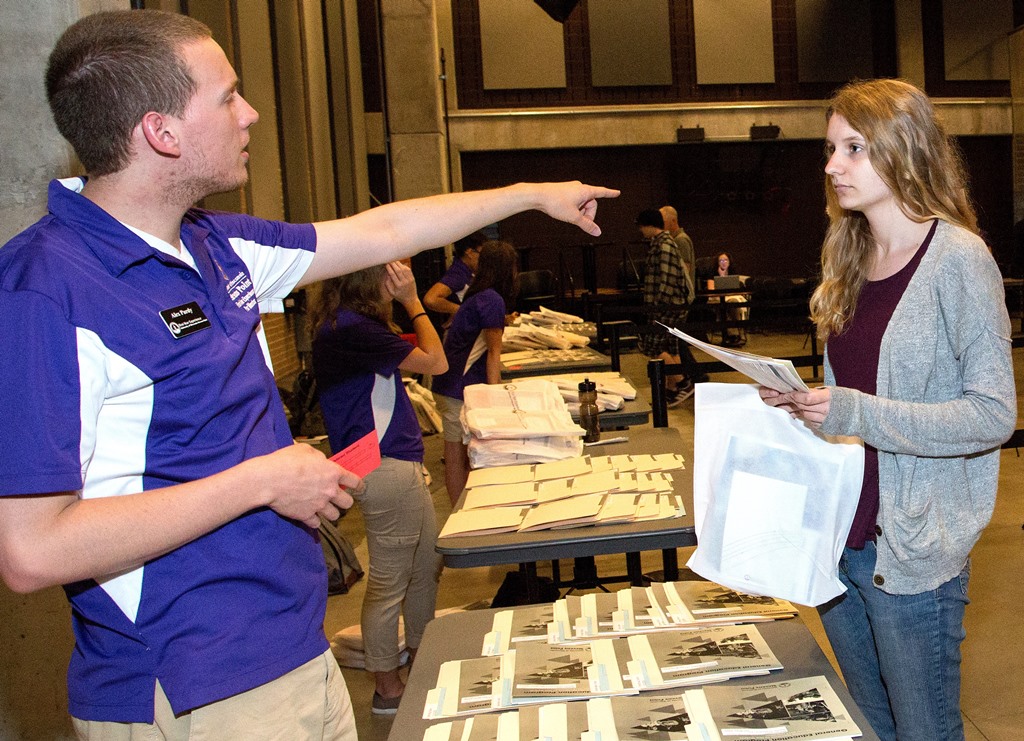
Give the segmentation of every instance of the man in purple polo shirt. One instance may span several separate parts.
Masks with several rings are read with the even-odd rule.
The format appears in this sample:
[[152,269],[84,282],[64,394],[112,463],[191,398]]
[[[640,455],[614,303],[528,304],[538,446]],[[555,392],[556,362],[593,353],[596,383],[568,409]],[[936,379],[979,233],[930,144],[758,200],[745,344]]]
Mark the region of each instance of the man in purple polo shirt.
[[296,287],[433,248],[522,210],[537,209],[596,235],[596,199],[618,193],[577,183],[515,185],[504,189],[432,197],[384,206],[339,221],[294,225],[195,209],[192,204],[209,194],[239,188],[246,180],[248,130],[259,116],[238,93],[235,72],[205,26],[186,17],[150,10],[91,15],[68,28],[51,55],[45,82],[54,119],[90,176],[51,183],[48,215],[0,249],[0,499],[0,576],[19,593],[63,584],[73,607],[76,643],[68,673],[69,705],[80,738],[180,737],[203,728],[210,738],[355,738],[348,694],[323,635],[326,575],[314,533],[321,515],[335,519],[361,481],[309,446],[293,445],[277,394],[260,319]]

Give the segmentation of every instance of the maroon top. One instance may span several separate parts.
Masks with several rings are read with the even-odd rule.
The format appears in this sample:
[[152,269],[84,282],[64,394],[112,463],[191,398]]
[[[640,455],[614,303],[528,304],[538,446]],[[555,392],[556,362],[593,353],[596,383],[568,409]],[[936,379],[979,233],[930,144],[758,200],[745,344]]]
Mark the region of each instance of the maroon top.
[[[894,311],[928,247],[936,228],[936,219],[922,244],[908,264],[897,273],[883,280],[866,282],[860,292],[854,314],[841,334],[830,337],[827,344],[829,361],[837,386],[855,389],[870,395],[876,395],[878,366],[882,338]],[[866,542],[876,538],[875,529],[879,505],[879,485],[877,449],[865,443],[865,463],[863,483],[858,505],[846,545],[858,549],[863,548]]]

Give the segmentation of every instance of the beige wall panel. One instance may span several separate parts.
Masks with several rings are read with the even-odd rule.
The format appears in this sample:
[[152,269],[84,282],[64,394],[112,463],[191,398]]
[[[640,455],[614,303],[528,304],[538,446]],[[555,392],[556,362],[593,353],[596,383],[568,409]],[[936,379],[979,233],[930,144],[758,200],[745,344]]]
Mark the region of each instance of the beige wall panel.
[[697,84],[732,84],[771,83],[775,82],[771,0],[694,0],[693,10],[694,14]]
[[[181,4],[180,0],[147,0],[146,5],[146,9],[155,9],[170,12],[181,12]],[[200,5],[204,2],[202,0],[197,3],[193,3],[193,5]],[[195,12],[189,14],[195,17]]]
[[[705,129],[707,141],[748,141],[750,125],[779,125],[786,139],[811,139],[820,141],[824,137],[826,100],[738,103],[710,107],[686,105],[650,105],[614,108],[567,109],[529,112],[518,111],[458,112],[451,119],[451,141],[455,152],[660,144],[676,142],[676,128],[700,126]],[[1012,132],[1010,99],[936,99],[935,104],[949,132],[957,136],[1006,136]]]
[[1004,80],[1009,78],[1009,62],[1007,36],[1013,29],[1013,4],[1011,0],[973,0],[966,2],[943,0],[943,37],[945,57],[945,74],[947,80]]
[[48,54],[63,29],[78,16],[72,2],[47,4],[39,7],[26,3],[0,3],[0,56],[3,72],[0,76],[0,142],[5,143],[0,149],[0,246],[46,213],[46,195],[49,179],[77,173],[80,169],[70,147],[56,130],[46,101],[43,80]]
[[555,21],[531,0],[479,0],[482,62],[485,89],[561,88],[566,86],[564,37],[562,24]]
[[433,0],[382,0],[386,77],[386,85],[391,171],[394,198],[399,200],[449,191],[446,159],[437,26]]
[[[189,5],[190,15],[209,25],[235,66],[240,79],[240,92],[260,114],[260,119],[250,130],[250,180],[243,190],[212,196],[204,199],[204,205],[211,208],[248,212],[263,218],[284,219],[284,202],[274,83],[273,58],[271,54],[269,10],[266,2],[249,2],[242,13],[233,14],[230,0],[192,0]],[[263,323],[276,377],[287,379],[299,371],[299,364],[295,346],[293,320],[278,314],[263,315]]]
[[594,86],[621,86],[670,85],[672,81],[671,52],[668,0],[590,0],[587,7],[589,23],[592,81]]

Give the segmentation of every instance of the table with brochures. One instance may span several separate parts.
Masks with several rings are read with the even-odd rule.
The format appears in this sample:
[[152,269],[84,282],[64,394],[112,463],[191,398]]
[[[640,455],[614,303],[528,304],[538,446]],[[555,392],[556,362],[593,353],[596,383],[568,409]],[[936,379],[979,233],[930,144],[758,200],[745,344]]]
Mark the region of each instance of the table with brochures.
[[[422,738],[427,727],[438,722],[424,720],[422,716],[428,692],[434,687],[442,662],[480,657],[483,638],[492,628],[492,621],[497,610],[487,609],[450,614],[436,619],[428,624],[417,654],[402,701],[388,737],[390,741],[414,741]],[[817,675],[824,676],[863,733],[857,741],[879,741],[804,623],[798,618],[757,624],[758,629],[772,649],[784,668],[771,674],[771,681],[783,681]],[[745,685],[753,683],[750,677],[738,677],[721,684]],[[659,690],[660,695],[678,695],[680,690]]]
[[600,371],[609,371],[613,368],[611,358],[589,347],[579,347],[566,350],[536,350],[528,360],[508,364],[502,363],[501,376],[502,380],[552,374]]
[[[687,453],[686,469],[674,472],[672,483],[674,493],[681,496],[686,508],[685,516],[672,519],[602,525],[591,525],[568,529],[502,533],[472,536],[438,538],[436,547],[448,568],[463,568],[532,562],[612,554],[671,549],[697,545],[692,508],[692,479],[691,462]],[[629,439],[625,442],[586,448],[586,454],[605,456],[635,454],[684,453],[682,440],[677,430],[670,428],[634,428],[622,434]],[[460,508],[465,497],[464,492],[455,510]]]

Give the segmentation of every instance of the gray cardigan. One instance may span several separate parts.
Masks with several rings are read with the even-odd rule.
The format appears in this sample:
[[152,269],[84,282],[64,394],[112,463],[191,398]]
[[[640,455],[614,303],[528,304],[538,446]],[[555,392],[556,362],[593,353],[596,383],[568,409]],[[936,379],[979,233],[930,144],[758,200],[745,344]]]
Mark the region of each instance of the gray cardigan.
[[1010,330],[1001,275],[982,239],[959,227],[940,221],[930,244],[893,315],[882,338],[875,396],[836,386],[826,349],[825,384],[832,387],[829,412],[820,429],[826,434],[858,436],[878,449],[880,497],[878,551],[874,584],[891,594],[916,594],[938,587],[961,571],[975,542],[991,518],[997,489],[1000,446],[1015,429],[1017,411],[1011,355]]

